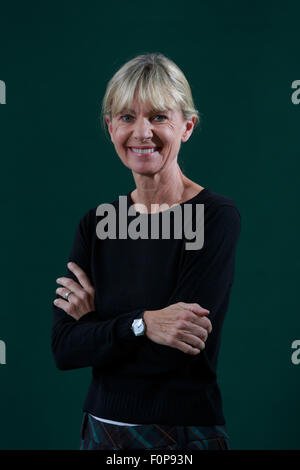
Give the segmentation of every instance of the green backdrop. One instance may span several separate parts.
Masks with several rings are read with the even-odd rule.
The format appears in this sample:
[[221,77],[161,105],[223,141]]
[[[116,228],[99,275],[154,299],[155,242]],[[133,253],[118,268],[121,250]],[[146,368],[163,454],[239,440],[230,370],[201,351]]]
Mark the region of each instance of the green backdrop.
[[181,148],[180,160],[184,174],[199,184],[234,199],[242,216],[242,231],[237,252],[235,281],[224,327],[219,363],[219,380],[222,390],[225,415],[233,449],[300,449],[299,423],[300,415],[299,389],[300,366],[291,362],[291,342],[300,338],[298,292],[299,229],[298,216],[300,105],[293,104],[291,83],[300,78],[299,42],[300,3],[296,1],[200,1],[187,2],[98,2],[2,2],[0,9],[0,79],[6,83],[6,104],[0,105],[1,198],[1,300],[0,339],[6,343],[6,364],[0,365],[0,449],[78,449],[81,410],[91,375],[91,369],[60,371],[55,368],[50,345],[52,309],[57,277],[63,275],[76,225],[87,210],[103,202],[109,202],[135,188],[131,172],[123,166],[99,123],[100,106],[107,82],[124,62],[141,53],[161,52],[175,61],[189,80],[197,108],[202,114],[203,124]]

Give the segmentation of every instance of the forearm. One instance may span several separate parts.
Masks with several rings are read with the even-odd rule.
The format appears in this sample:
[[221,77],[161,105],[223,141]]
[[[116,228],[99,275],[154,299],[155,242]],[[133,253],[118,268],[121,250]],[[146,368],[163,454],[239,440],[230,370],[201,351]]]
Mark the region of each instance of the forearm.
[[141,345],[145,338],[141,337],[136,337],[131,330],[131,325],[134,319],[143,309],[140,309],[123,314],[111,320],[100,321],[97,317],[97,312],[91,312],[87,314],[87,318],[83,318],[79,321],[69,318],[61,312],[61,310],[54,306],[54,322],[52,330],[51,346],[56,366],[62,370],[66,370],[87,367],[113,367],[115,363],[125,360],[129,356]]

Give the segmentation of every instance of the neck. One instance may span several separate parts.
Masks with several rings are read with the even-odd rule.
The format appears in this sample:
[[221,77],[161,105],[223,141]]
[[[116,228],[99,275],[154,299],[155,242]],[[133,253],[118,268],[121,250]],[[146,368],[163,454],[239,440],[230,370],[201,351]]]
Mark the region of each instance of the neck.
[[[167,172],[162,171],[158,174],[152,175],[142,175],[133,173],[134,181],[135,179],[136,189],[131,194],[131,198],[134,204],[138,205],[142,204],[147,207],[147,212],[153,212],[151,209],[151,204],[156,204],[160,205],[165,204],[169,206],[183,202],[189,199],[198,193],[202,187],[187,178],[182,172],[178,164],[171,169],[169,167]],[[158,209],[154,211],[158,213]]]

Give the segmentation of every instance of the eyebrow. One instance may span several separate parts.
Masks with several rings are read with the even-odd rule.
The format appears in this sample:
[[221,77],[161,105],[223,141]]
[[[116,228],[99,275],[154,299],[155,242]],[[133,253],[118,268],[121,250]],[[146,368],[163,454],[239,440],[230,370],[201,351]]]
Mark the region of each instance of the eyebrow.
[[[166,110],[157,110],[153,109],[149,111],[148,114],[155,113],[153,112],[160,113],[166,113],[168,112],[167,108]],[[124,108],[123,110],[118,113],[119,114],[124,114],[122,113],[128,112],[134,114],[135,114],[135,111],[131,109],[127,108]]]
[[124,112],[129,112],[134,114],[135,113],[134,110],[127,108],[123,108],[125,109],[121,110],[119,114],[126,113]]

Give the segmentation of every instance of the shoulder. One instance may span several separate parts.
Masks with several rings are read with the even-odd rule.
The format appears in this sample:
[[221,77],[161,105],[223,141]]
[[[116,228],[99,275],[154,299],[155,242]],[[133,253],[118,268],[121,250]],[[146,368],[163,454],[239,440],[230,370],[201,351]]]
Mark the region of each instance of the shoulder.
[[200,214],[197,218],[197,223],[204,227],[204,233],[205,231],[204,239],[209,240],[222,240],[225,238],[230,238],[233,240],[238,240],[241,230],[241,215],[237,204],[232,197],[218,193],[209,188],[206,188],[200,192],[194,203],[200,203],[204,205],[204,211],[199,211]]
[[117,210],[119,206],[119,199],[123,197],[127,200],[127,196],[122,195],[124,196],[119,196],[118,199],[108,202],[107,201],[99,202],[99,204],[85,211],[79,218],[79,224],[87,231],[93,231],[98,222],[100,216],[100,212],[99,210],[100,206],[104,208],[101,212],[101,216],[103,211],[109,206],[113,206]]
[[197,202],[201,202],[204,204],[205,218],[208,219],[212,217],[214,218],[223,219],[223,218],[228,219],[228,218],[237,219],[241,222],[241,215],[237,204],[233,198],[227,195],[224,195],[216,192],[210,188],[207,188],[199,193],[199,197]]
[[87,242],[90,241],[93,236],[97,222],[96,219],[96,213],[97,207],[94,207],[87,210],[80,214],[77,220],[77,234],[79,231],[79,235],[84,238]]

